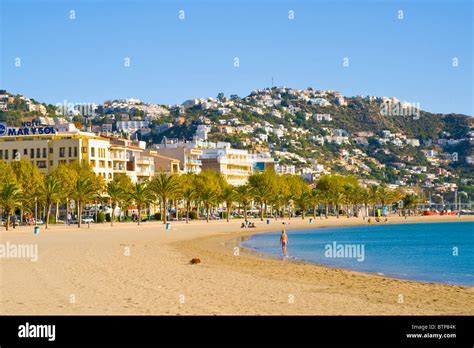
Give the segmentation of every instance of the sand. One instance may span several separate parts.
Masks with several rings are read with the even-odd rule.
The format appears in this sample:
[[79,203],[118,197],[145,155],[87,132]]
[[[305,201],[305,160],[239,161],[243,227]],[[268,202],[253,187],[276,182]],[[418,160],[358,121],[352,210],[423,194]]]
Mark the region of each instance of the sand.
[[[19,314],[42,315],[46,314],[135,315],[400,315],[474,315],[474,287],[456,286],[401,280],[368,274],[264,257],[239,249],[239,255],[235,255],[236,240],[248,234],[281,229],[281,220],[267,225],[255,219],[256,229],[240,229],[241,220],[228,222],[223,221],[193,222],[187,225],[183,222],[172,223],[172,228],[168,232],[160,222],[143,223],[139,226],[131,223],[115,224],[113,228],[108,224],[85,226],[80,229],[75,226],[52,226],[47,231],[42,226],[39,235],[33,235],[33,227],[21,227],[11,231],[0,230],[0,244],[37,244],[39,254],[36,262],[11,258],[0,258],[0,314]],[[318,220],[310,225],[308,220],[292,219],[289,228],[366,224],[361,218]],[[389,218],[390,223],[424,221],[473,221],[474,217],[438,217]],[[189,265],[191,258],[200,258],[202,262],[196,265]]]

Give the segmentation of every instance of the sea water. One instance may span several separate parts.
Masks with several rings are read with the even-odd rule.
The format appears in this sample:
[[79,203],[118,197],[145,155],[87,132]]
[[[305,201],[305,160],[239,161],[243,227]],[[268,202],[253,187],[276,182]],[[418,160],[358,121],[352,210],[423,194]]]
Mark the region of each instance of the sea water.
[[318,264],[364,272],[370,272],[391,277],[421,281],[474,286],[474,222],[443,222],[441,223],[416,223],[373,225],[346,227],[316,228],[301,230],[287,230],[289,241],[286,256],[282,252],[279,243],[280,232],[274,232],[254,235],[240,245],[258,252],[281,258],[287,258],[306,261]]

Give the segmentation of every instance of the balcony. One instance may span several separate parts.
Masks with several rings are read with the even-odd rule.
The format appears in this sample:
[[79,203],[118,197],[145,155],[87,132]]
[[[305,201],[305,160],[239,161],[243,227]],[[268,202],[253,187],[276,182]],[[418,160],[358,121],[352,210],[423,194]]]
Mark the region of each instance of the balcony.
[[251,172],[250,170],[232,169],[222,169],[221,172],[222,174],[230,176],[248,176],[252,173]]
[[202,161],[198,159],[188,158],[186,158],[186,162],[184,162],[188,165],[202,166],[200,165],[202,165]]
[[231,164],[246,165],[250,167],[251,167],[251,164],[248,159],[238,159],[223,157],[221,157],[217,160],[222,164],[228,164],[233,165]]
[[154,172],[152,170],[148,169],[143,169],[145,170],[138,170],[134,173],[138,176],[136,177],[150,177],[154,175]]
[[127,157],[124,153],[111,153],[110,156],[111,159],[116,160],[120,160],[125,161],[127,160],[126,156]]

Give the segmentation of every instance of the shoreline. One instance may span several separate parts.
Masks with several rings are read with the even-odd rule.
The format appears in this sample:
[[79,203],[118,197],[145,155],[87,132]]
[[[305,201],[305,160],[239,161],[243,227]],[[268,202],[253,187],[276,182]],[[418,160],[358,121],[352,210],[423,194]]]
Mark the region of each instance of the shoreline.
[[[7,315],[22,314],[163,315],[447,315],[474,315],[474,287],[405,280],[319,265],[297,260],[287,262],[260,256],[240,247],[238,256],[234,255],[233,242],[246,236],[280,230],[282,221],[271,220],[270,226],[254,218],[257,228],[242,230],[239,221],[195,221],[190,223],[172,222],[172,229],[167,231],[160,222],[143,223],[139,226],[129,223],[105,224],[82,228],[54,226],[47,232],[42,228],[39,235],[33,235],[31,226],[7,232],[0,230],[0,242],[28,243],[37,242],[39,247],[39,262],[27,262],[16,260],[0,260],[2,283],[0,287],[0,314]],[[368,224],[361,219],[331,218],[309,223],[309,219],[292,219],[285,229],[299,229],[325,227],[363,225]],[[406,220],[391,216],[386,224],[400,223],[474,221],[474,216],[445,217],[411,217]],[[191,258],[201,258],[201,264],[189,265]],[[75,303],[70,303],[70,295],[75,295]],[[128,257],[123,255],[126,248],[130,249]],[[404,302],[398,303],[401,295]]]
[[[288,257],[286,261],[291,262],[302,263],[322,267],[326,267],[332,269],[353,271],[354,272],[400,280],[405,280],[428,284],[434,284],[469,287],[474,287],[474,285],[456,284],[451,284],[446,282],[418,280],[416,279],[401,278],[394,275],[378,272],[374,272],[355,270],[348,268],[343,268],[333,265],[320,263],[299,258],[299,259]],[[239,237],[239,241],[233,240],[229,241],[230,245],[237,244],[242,250],[242,251],[251,255],[274,260],[281,260],[283,258],[266,252],[259,252],[258,250],[247,247],[241,244],[257,234],[276,233],[281,231],[277,230],[274,230],[258,233],[253,233]],[[446,221],[420,221],[408,222],[405,224],[421,224],[444,223],[459,223],[474,222],[469,220],[457,221]],[[348,226],[317,226],[315,227],[307,227],[295,228],[294,230],[316,229],[337,228],[335,229],[350,227]],[[387,222],[382,224],[375,224],[367,225],[371,227],[380,226],[384,224],[389,224],[402,225],[406,223],[394,222],[391,223]],[[350,225],[353,226],[367,226],[363,223],[356,225]],[[288,231],[293,229],[287,229]]]

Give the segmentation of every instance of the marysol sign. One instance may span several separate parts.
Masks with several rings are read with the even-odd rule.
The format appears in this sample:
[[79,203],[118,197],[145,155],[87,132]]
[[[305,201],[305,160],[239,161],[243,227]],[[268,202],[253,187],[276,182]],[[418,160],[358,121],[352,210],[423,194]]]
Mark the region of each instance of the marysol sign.
[[8,127],[6,123],[0,123],[0,136],[15,136],[29,135],[33,135],[56,134],[56,129],[52,126],[42,126],[39,121],[32,120],[34,121],[27,121],[22,123],[20,127]]

